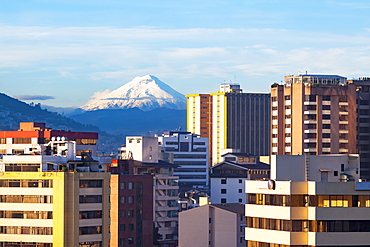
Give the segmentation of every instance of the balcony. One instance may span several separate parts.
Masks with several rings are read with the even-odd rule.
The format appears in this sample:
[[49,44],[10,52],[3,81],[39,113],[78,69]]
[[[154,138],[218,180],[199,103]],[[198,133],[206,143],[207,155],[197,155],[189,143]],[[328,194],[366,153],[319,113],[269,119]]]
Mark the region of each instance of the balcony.
[[339,132],[340,133],[348,133],[348,130],[344,129],[340,129]]
[[348,120],[341,120],[340,119],[339,124],[348,124]]
[[304,120],[304,124],[316,124],[317,122],[317,120],[309,119],[308,120]]
[[348,143],[348,140],[346,139],[339,139],[339,143]]
[[303,133],[317,133],[317,129],[307,129],[303,131],[305,132]]
[[317,114],[317,111],[315,110],[308,110],[304,111],[304,114]]
[[339,105],[342,106],[348,106],[348,102],[339,102]]
[[339,115],[348,115],[348,112],[346,111],[339,111]]
[[322,119],[322,124],[330,124],[331,122],[331,120],[325,119],[323,121]]
[[339,153],[348,153],[348,149],[344,148],[340,148],[339,151]]
[[329,110],[322,110],[322,115],[330,115],[331,113],[331,111]]
[[309,152],[317,152],[317,148],[306,148],[305,147],[304,152],[308,153]]
[[317,102],[306,101],[305,100],[304,105],[317,105]]
[[318,141],[314,138],[307,138],[309,139],[304,139],[304,143],[315,143]]
[[322,101],[322,105],[331,105],[331,101]]

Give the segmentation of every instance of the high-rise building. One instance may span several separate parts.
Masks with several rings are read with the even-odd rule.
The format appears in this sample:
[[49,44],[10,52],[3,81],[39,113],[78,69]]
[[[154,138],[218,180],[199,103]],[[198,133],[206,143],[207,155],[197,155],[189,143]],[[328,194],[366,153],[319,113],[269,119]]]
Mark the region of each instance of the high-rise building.
[[356,146],[356,86],[353,84],[348,84],[345,77],[333,75],[314,75],[307,74],[303,75],[293,75],[284,77],[285,85],[272,84],[271,89],[271,154],[276,155],[285,155],[308,154],[314,155],[327,154],[338,154],[357,153]]
[[170,162],[179,166],[174,171],[174,175],[179,177],[179,187],[181,192],[187,191],[193,188],[203,189],[208,191],[208,167],[209,169],[208,160],[208,138],[188,132],[170,131],[171,132],[166,132],[161,136],[158,137],[159,147],[160,145],[162,153],[171,153],[173,158]]
[[187,95],[187,131],[207,137],[209,137],[210,146],[209,147],[211,160],[210,164],[213,165],[222,161],[221,155],[233,149],[243,153],[249,153],[255,155],[269,155],[270,119],[270,94],[254,93],[243,93],[239,84],[233,84],[227,83],[222,84],[218,93]]
[[361,173],[360,175],[362,179],[370,179],[370,118],[370,114],[369,109],[370,103],[370,77],[361,77],[357,79],[349,80],[348,79],[348,83],[356,85],[357,103],[357,110],[356,108],[357,116],[357,149],[361,159],[360,163],[361,169]]
[[281,155],[271,157],[271,180],[260,181],[246,180],[247,203],[245,209],[247,220],[247,226],[245,232],[247,246],[254,247],[277,246],[281,247],[296,246],[369,246],[370,240],[369,230],[370,226],[370,182],[358,182],[359,155],[337,155]]
[[110,174],[102,171],[97,162],[87,155],[76,156],[76,141],[69,141],[61,135],[57,138],[52,137],[47,144],[37,142],[42,134],[35,131],[22,135],[22,130],[17,136],[13,133],[3,131],[5,150],[23,150],[15,154],[4,152],[0,160],[0,247],[15,246],[46,247],[53,246],[78,246],[103,247],[108,246],[109,236],[109,182]]

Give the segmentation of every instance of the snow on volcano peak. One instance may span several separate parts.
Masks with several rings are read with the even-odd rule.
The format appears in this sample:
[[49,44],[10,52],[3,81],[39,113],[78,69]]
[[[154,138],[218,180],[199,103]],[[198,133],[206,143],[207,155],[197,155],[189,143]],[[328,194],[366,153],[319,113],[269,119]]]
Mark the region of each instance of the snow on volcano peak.
[[115,90],[101,97],[91,100],[81,107],[83,110],[90,111],[105,109],[121,109],[138,108],[145,111],[163,107],[173,109],[186,109],[186,100],[184,96],[154,76],[150,75],[146,75],[141,77],[137,77]]

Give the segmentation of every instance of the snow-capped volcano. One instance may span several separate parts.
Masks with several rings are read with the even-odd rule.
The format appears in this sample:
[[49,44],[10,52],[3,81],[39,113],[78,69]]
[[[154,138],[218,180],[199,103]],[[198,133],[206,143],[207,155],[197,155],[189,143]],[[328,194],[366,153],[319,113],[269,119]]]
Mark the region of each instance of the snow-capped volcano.
[[109,93],[101,97],[91,100],[81,107],[83,110],[92,111],[102,109],[119,109],[138,108],[145,111],[163,107],[173,109],[186,109],[186,100],[184,96],[154,76],[150,75],[140,77],[135,77],[132,81]]

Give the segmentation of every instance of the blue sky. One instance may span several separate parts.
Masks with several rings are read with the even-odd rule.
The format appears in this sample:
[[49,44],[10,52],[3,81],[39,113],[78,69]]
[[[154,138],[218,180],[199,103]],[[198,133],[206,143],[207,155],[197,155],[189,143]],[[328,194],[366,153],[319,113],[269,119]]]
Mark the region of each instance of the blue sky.
[[11,96],[23,96],[31,101],[47,105],[66,107],[83,105],[91,98],[115,89],[137,76],[152,74],[183,94],[216,92],[220,83],[237,80],[245,92],[268,92],[272,83],[282,81],[285,75],[301,72],[335,74],[350,77],[370,76],[370,1],[318,0],[302,1],[298,0],[220,1],[214,0],[162,1],[90,0],[22,0],[12,1],[6,0],[1,2],[0,15],[0,90]]

